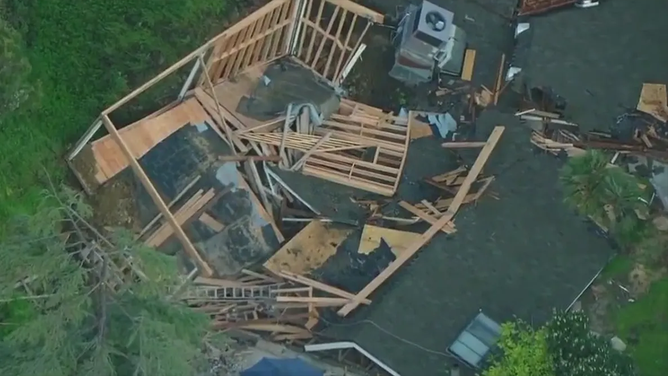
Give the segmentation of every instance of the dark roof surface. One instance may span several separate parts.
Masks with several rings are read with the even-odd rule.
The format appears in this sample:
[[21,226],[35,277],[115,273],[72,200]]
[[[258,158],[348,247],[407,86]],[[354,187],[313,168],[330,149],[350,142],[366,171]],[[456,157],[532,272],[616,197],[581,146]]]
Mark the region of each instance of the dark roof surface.
[[[590,225],[579,218],[564,205],[557,174],[561,162],[549,156],[535,154],[528,140],[528,132],[513,117],[493,111],[485,111],[479,120],[479,138],[485,139],[493,126],[500,122],[507,128],[484,170],[497,177],[491,187],[500,199],[485,197],[475,206],[467,206],[456,216],[457,234],[450,237],[440,233],[372,297],[373,304],[352,313],[343,324],[330,326],[324,334],[338,339],[354,341],[404,376],[434,376],[447,374],[447,365],[453,361],[442,354],[458,335],[480,310],[499,323],[518,317],[534,323],[546,320],[554,308],[567,308],[614,253],[606,239],[595,235]],[[429,174],[425,165],[424,147],[411,149],[407,167],[413,173]],[[445,152],[438,154],[431,150],[428,158],[448,160]],[[431,163],[433,170],[447,171],[444,164]],[[416,226],[410,230],[424,231],[425,227]],[[473,152],[466,160],[471,162],[476,158]]]
[[[554,308],[567,308],[614,253],[607,240],[595,234],[593,228],[565,206],[558,180],[558,170],[563,163],[549,155],[535,154],[529,142],[529,133],[514,117],[488,109],[478,120],[478,138],[485,139],[495,124],[504,124],[507,130],[485,167],[485,173],[497,176],[490,189],[499,195],[497,200],[487,196],[475,206],[464,207],[456,217],[458,233],[451,237],[439,234],[371,297],[373,303],[354,312],[344,322],[328,327],[323,334],[337,339],[353,341],[404,376],[436,376],[448,374],[448,366],[454,361],[446,355],[447,348],[480,310],[500,323],[517,316],[535,324],[547,319]],[[606,128],[626,107],[635,107],[643,82],[668,83],[668,50],[663,47],[668,30],[665,13],[668,0],[638,0],[634,1],[602,1],[599,7],[587,9],[566,9],[530,19],[533,35],[524,70],[533,86],[550,86],[569,102],[567,114],[584,127]],[[456,23],[467,31],[471,48],[478,50],[474,82],[488,85],[494,81],[500,52],[509,51],[512,32],[508,21],[489,10],[509,15],[517,2],[482,0],[473,1],[435,0],[456,14]],[[423,139],[412,142],[398,197],[412,202],[434,198],[435,192],[419,183],[422,178],[447,171],[455,165],[452,156],[439,147],[436,139]],[[398,0],[368,0],[365,5],[393,14],[394,7],[406,2]],[[478,151],[474,151],[465,159],[472,163]],[[411,230],[424,231],[427,226],[415,226]]]
[[523,68],[532,86],[550,86],[568,101],[567,113],[577,123],[586,128],[606,129],[614,122],[614,118],[624,112],[625,107],[635,108],[643,82],[668,83],[668,51],[665,39],[668,34],[668,24],[665,13],[668,8],[668,0],[637,0],[633,1],[601,1],[599,6],[586,9],[571,8],[530,19],[533,36],[527,64]]

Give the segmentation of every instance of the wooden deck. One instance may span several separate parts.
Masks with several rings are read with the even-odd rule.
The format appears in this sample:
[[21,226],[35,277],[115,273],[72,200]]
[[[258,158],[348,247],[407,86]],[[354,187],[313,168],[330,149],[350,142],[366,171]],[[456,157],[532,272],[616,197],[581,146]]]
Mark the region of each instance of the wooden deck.
[[[200,124],[206,121],[211,122],[209,116],[196,99],[191,98],[165,111],[160,111],[126,127],[122,128],[119,132],[136,158],[140,158],[162,141],[181,128],[189,124]],[[91,143],[96,169],[95,177],[98,183],[102,184],[110,179],[130,165],[115,140],[108,135]]]

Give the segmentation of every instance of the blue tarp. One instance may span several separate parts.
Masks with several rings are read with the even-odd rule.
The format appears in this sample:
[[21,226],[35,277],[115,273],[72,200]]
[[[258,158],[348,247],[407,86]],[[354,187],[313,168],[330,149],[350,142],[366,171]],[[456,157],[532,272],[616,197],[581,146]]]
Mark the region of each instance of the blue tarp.
[[241,372],[241,376],[323,376],[325,372],[310,365],[299,358],[285,359],[262,358],[260,361],[247,370]]

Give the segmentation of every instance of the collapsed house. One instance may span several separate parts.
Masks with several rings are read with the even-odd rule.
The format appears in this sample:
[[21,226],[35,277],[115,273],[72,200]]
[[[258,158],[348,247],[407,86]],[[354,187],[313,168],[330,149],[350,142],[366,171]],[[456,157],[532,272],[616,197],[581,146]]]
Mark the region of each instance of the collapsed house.
[[[209,314],[215,329],[261,332],[272,340],[304,345],[307,351],[364,359],[364,365],[392,375],[446,374],[442,353],[475,370],[482,366],[498,336],[498,324],[515,316],[546,318],[555,306],[568,307],[611,255],[606,241],[595,237],[560,202],[554,175],[533,159],[522,129],[497,125],[517,120],[492,108],[511,81],[504,78],[512,59],[499,50],[489,54],[490,44],[463,19],[471,16],[480,24],[499,26],[493,37],[505,34],[505,21],[475,6],[453,1],[448,7],[468,37],[459,76],[442,79],[432,96],[460,104],[461,114],[449,109],[458,127],[477,126],[473,139],[431,137],[445,115],[421,111],[390,112],[346,97],[342,84],[365,47],[363,39],[372,25],[384,22],[382,14],[346,0],[273,0],[102,112],[68,156],[68,162],[87,193],[132,212],[116,222],[133,229],[140,240],[162,252],[176,255],[191,283],[183,286],[182,297],[192,308]],[[121,126],[118,113],[144,93],[175,77],[184,79],[174,101],[143,118]],[[409,341],[417,336],[440,354],[428,354],[383,334],[390,329]],[[112,187],[124,187],[122,199],[105,195]],[[453,150],[467,156],[453,165],[450,154]],[[485,342],[472,353],[468,349],[484,336]],[[438,195],[428,198],[421,190],[426,186]],[[382,327],[361,326],[366,319]],[[419,363],[402,361],[407,353]],[[109,134],[94,138],[103,126]],[[422,156],[408,158],[418,148]],[[353,323],[345,318],[354,312]]]

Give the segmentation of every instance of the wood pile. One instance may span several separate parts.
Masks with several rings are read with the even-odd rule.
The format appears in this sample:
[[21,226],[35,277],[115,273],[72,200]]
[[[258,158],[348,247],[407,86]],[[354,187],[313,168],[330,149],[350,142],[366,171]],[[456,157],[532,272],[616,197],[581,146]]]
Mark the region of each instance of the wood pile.
[[[325,119],[315,119],[308,105],[297,109],[290,105],[286,111],[288,115],[280,122],[273,121],[250,128],[244,128],[240,124],[232,134],[232,138],[241,142],[245,147],[238,151],[249,159],[261,157],[269,161],[277,160],[280,168],[292,171],[300,171],[305,174],[390,197],[395,193],[400,181],[410,139],[411,117],[406,118],[397,116],[374,107],[342,98],[338,111]],[[257,155],[249,154],[250,149]]]
[[543,97],[538,102],[525,100],[524,108],[515,114],[532,130],[531,143],[538,148],[555,155],[564,154],[570,157],[582,155],[586,149],[598,149],[612,151],[624,154],[631,154],[648,157],[668,162],[668,127],[666,123],[668,119],[668,99],[666,95],[666,85],[654,84],[644,84],[641,93],[636,110],[624,114],[618,117],[617,122],[609,131],[597,131],[581,132],[577,124],[566,121],[550,100]]
[[[248,270],[243,270],[243,275],[233,280],[198,277],[180,294],[180,298],[195,310],[205,313],[211,317],[213,329],[221,330],[240,329],[268,334],[273,341],[292,341],[312,339],[312,331],[319,321],[319,310],[324,308],[341,307],[351,302],[355,295],[340,289],[292,272],[285,271],[270,275],[258,273]],[[364,299],[361,304],[371,304],[370,300]]]

